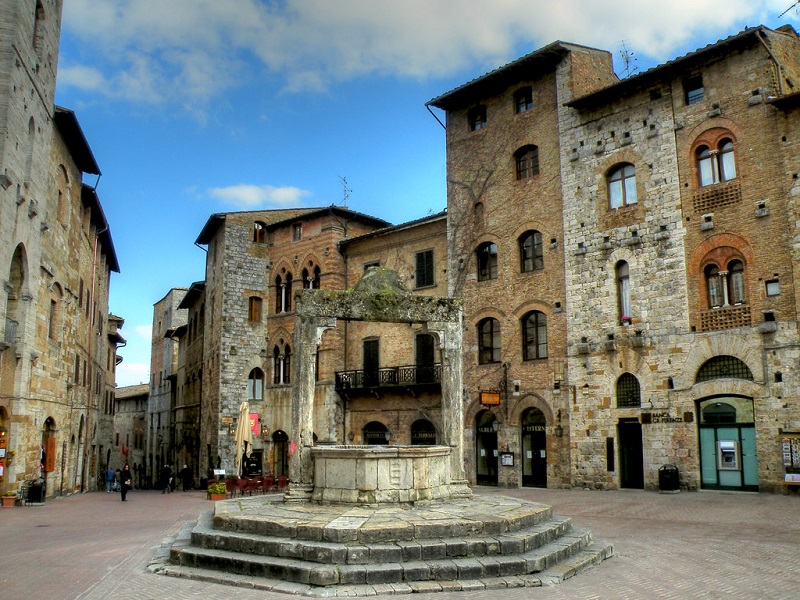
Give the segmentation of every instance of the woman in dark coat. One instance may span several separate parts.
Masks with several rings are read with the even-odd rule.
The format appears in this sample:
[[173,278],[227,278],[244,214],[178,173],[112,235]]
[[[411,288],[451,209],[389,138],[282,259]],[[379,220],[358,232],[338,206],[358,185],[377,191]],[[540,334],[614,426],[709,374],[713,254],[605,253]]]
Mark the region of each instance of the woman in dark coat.
[[125,503],[127,493],[132,487],[132,474],[129,465],[126,463],[120,476],[121,492],[121,500]]

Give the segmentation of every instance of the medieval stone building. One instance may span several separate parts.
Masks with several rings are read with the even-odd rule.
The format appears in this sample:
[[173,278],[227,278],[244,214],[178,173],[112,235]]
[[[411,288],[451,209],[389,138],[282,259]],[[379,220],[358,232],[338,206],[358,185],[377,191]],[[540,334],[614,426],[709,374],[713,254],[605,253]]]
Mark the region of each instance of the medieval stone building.
[[[675,465],[683,488],[782,490],[785,474],[800,467],[795,444],[800,431],[797,372],[797,175],[793,173],[800,42],[794,30],[757,27],[620,82],[615,79],[609,54],[559,41],[431,101],[447,113],[448,203],[451,293],[464,295],[466,307],[465,375],[469,396],[466,427],[472,427],[477,478],[509,485],[534,484],[598,487],[659,487],[663,464]],[[498,447],[512,456],[506,461],[483,459]]]
[[114,371],[121,319],[108,319],[108,293],[111,273],[119,270],[110,230],[94,187],[84,182],[84,175],[100,176],[100,171],[73,112],[54,105],[62,2],[58,0],[24,0],[0,3],[0,240],[0,262],[3,284],[0,294],[0,324],[3,334],[0,344],[0,490],[17,491],[34,478],[44,485],[47,496],[94,488],[95,477],[111,444],[111,430],[102,428],[113,412]]

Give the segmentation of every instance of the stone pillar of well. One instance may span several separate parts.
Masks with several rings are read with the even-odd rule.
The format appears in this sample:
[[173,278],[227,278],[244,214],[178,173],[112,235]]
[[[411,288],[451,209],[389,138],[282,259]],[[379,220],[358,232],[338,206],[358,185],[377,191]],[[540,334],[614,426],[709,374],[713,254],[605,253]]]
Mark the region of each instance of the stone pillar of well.
[[316,373],[316,353],[323,332],[336,326],[336,318],[297,315],[294,326],[295,374],[292,395],[291,415],[292,429],[290,436],[289,479],[289,486],[285,497],[285,501],[306,501],[311,499],[314,485],[314,470],[311,449],[313,445],[313,415]]

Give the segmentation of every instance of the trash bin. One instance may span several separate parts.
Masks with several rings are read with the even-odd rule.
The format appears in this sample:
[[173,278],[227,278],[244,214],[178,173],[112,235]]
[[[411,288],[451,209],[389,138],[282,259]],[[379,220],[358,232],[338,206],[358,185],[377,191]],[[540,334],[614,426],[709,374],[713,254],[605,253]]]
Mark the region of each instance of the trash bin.
[[673,464],[665,464],[659,468],[659,488],[661,493],[678,493],[680,489],[679,472],[677,466]]
[[44,503],[45,499],[45,482],[41,478],[31,482],[28,489],[27,498],[27,503]]

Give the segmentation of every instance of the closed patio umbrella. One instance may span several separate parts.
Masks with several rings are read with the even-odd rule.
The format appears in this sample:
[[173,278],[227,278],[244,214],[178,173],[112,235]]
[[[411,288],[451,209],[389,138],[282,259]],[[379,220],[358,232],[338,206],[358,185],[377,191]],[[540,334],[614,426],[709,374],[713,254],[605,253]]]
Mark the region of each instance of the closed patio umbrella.
[[250,426],[249,409],[249,403],[245,401],[241,403],[239,417],[235,433],[235,460],[234,464],[236,475],[242,475],[242,462],[243,456],[249,456],[252,446],[252,431]]

